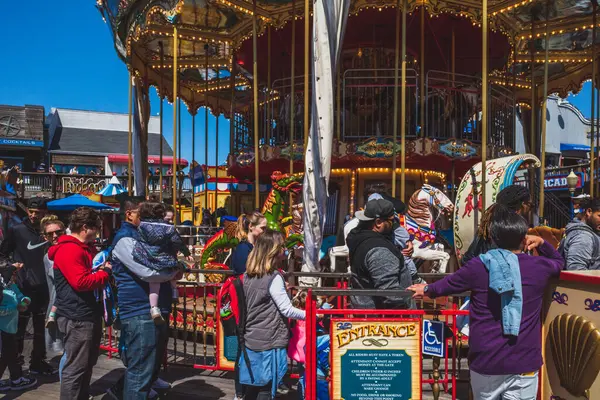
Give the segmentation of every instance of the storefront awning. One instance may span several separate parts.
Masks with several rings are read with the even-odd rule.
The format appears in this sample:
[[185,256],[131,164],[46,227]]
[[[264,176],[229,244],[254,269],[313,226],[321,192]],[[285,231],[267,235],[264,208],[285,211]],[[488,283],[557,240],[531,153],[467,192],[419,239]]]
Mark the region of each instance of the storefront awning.
[[[122,154],[117,155],[113,154],[114,155],[108,155],[108,162],[127,164],[129,159],[128,155]],[[160,161],[160,156],[148,156],[148,163],[152,165],[159,165]],[[162,161],[162,165],[167,166],[172,165],[173,161],[173,157],[169,156],[163,156]],[[188,161],[182,158],[178,158],[178,165],[186,167],[188,165]]]
[[579,144],[560,143],[560,150],[561,152],[568,151],[590,151],[590,146]]

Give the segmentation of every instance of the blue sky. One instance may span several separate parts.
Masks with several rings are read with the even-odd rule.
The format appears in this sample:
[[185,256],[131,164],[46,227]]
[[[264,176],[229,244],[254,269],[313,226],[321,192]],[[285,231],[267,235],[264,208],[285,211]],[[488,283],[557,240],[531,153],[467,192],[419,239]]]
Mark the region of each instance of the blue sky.
[[[0,63],[0,104],[18,105],[31,104],[44,106],[47,114],[52,107],[128,113],[128,74],[125,64],[117,57],[108,26],[103,21],[94,0],[74,0],[48,1],[36,0],[21,6],[24,17],[7,17],[15,14],[14,3],[0,1],[0,15],[5,16],[0,24],[0,37],[4,38],[5,45]],[[191,117],[184,109],[182,115],[182,156],[188,160],[192,160]],[[199,163],[204,164],[204,109],[200,109],[196,118],[196,159]],[[224,163],[229,152],[229,121],[222,117],[220,121],[219,153],[218,162]],[[215,165],[215,118],[209,115],[209,165]],[[166,140],[172,145],[172,107],[165,101],[164,130]],[[158,115],[159,101],[153,88],[151,94],[152,115]]]

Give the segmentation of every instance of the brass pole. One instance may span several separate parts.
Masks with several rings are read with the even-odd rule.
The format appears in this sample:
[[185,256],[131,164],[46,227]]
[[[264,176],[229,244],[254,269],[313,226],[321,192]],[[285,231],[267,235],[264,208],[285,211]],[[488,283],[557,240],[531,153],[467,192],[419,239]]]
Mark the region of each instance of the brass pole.
[[487,153],[488,117],[488,4],[487,0],[482,0],[482,84],[482,137],[481,141],[482,145],[481,155],[482,163],[482,173],[481,178],[482,182],[481,187],[482,210],[486,210],[486,169]]
[[549,13],[550,1],[547,0],[546,5],[546,9],[545,52],[544,77],[542,98],[543,98],[541,117],[541,138],[540,159],[541,163],[539,193],[539,216],[543,222],[544,210],[545,191],[544,185],[546,161],[545,157],[547,128],[547,120],[546,116],[547,108],[548,75],[549,63],[549,38],[550,34],[549,29]]
[[421,110],[420,111],[420,117],[421,133],[424,134],[423,130],[425,126],[425,16],[426,10],[424,4],[421,8],[421,25],[420,56],[421,60],[420,61],[420,101]]
[[254,159],[255,181],[255,206],[258,210],[260,208],[259,165],[260,159],[258,114],[259,110],[258,103],[258,68],[257,45],[257,40],[258,36],[257,31],[257,19],[256,14],[257,4],[257,0],[253,0],[252,30],[253,34],[253,123],[254,145],[254,151],[255,155]]
[[531,96],[532,94],[531,103],[531,121],[530,144],[530,150],[531,154],[536,154],[535,138],[536,138],[536,108],[535,99],[536,95],[535,74],[535,49],[534,45],[535,31],[534,16],[533,12],[531,18],[532,22],[531,33],[532,39],[530,43],[530,50],[531,62],[530,66],[531,70]]
[[191,204],[192,210],[192,225],[196,225],[195,221],[196,221],[195,203],[194,176],[193,168],[195,167],[194,162],[195,164],[195,148],[196,148],[195,144],[196,122],[195,123],[196,117],[196,111],[192,115],[192,155],[191,170],[189,175],[192,182],[192,206]]
[[[160,123],[160,128],[159,151],[160,155],[159,162],[159,181],[158,185],[159,195],[159,200],[162,204],[163,198],[163,192],[162,188],[163,180],[163,119],[164,97],[162,93],[159,93],[160,101],[159,113]],[[165,90],[164,85],[163,75],[162,71],[164,71],[164,52],[162,40],[159,44],[160,56],[161,67],[160,90],[163,91]]]
[[[405,201],[406,182],[405,181],[406,175],[405,171],[406,153],[406,76],[407,40],[406,36],[408,0],[403,0],[402,15],[402,66],[401,99],[401,178],[400,197],[402,201]],[[396,142],[394,140],[394,146],[396,146]],[[396,159],[394,154],[394,163]],[[394,185],[395,183],[395,176],[394,178]],[[394,167],[394,173],[396,168]]]
[[230,151],[229,149],[230,154],[234,154],[235,152],[234,134],[235,132],[235,81],[236,74],[235,69],[235,53],[233,53],[231,60],[231,75],[230,77],[231,81],[230,118]]
[[[400,34],[401,30],[400,23],[400,19],[402,11],[400,7],[400,0],[397,1],[396,18],[395,53],[394,76],[394,105],[393,124],[392,171],[392,197],[396,197],[396,177],[397,155],[396,151],[398,131],[398,108],[399,92],[398,94],[399,78],[398,74],[400,55]],[[402,106],[405,104],[402,101]]]
[[[296,1],[292,0],[292,8],[294,16],[292,20],[291,47],[291,85],[290,96],[291,94],[290,103],[290,164],[289,166],[290,174],[294,174],[294,160],[295,156],[294,152],[295,136],[295,75],[296,31]],[[289,194],[289,213],[291,216],[292,208],[293,196],[291,192]]]
[[270,102],[271,98],[271,27],[270,24],[267,28],[267,77],[267,94],[265,103],[266,111],[266,122],[267,120],[266,129],[266,139],[265,144],[270,145],[271,132],[272,128],[271,113],[271,106]]
[[[181,146],[182,141],[181,138],[181,129],[182,125],[181,120],[181,112],[182,108],[181,103],[181,97],[178,100],[178,150],[177,152],[181,160],[181,153],[182,155]],[[182,192],[183,180],[180,181],[179,171],[177,171],[177,180],[179,183],[178,194],[178,198],[181,200],[182,196],[183,196]],[[178,204],[178,214],[181,219],[181,211],[182,203],[181,201]],[[180,164],[178,161],[177,166],[180,170]]]
[[592,48],[592,77],[591,84],[592,82],[591,95],[591,123],[590,134],[591,138],[590,153],[590,196],[595,196],[595,181],[596,177],[595,170],[596,157],[595,136],[600,133],[594,130],[594,125],[595,97],[594,95],[595,83],[594,79],[596,75],[596,55],[595,42],[597,19],[597,6],[595,1],[592,1],[593,9]]
[[[205,88],[204,97],[205,119],[205,128],[204,130],[205,140],[204,148],[205,152],[204,158],[206,169],[208,171],[208,132],[209,126],[208,121],[209,117],[208,104],[209,78],[209,42],[207,41],[204,46],[205,52]],[[204,208],[208,210],[208,186],[205,182],[204,189]],[[206,26],[208,26],[208,11],[206,17]]]
[[[218,160],[219,158],[219,124],[220,112],[219,103],[220,97],[217,91],[216,103],[216,107],[217,113],[215,124],[215,146],[216,150],[215,157],[215,201],[213,211],[215,211],[218,207],[218,186],[219,164]],[[218,88],[220,84],[220,68],[218,66],[217,68],[216,84]],[[208,181],[204,184],[208,187]],[[207,174],[208,176],[208,168],[207,170]],[[206,182],[207,177],[205,177]]]
[[310,29],[310,0],[305,0],[305,19],[304,24],[305,28],[304,37],[304,103],[304,152],[306,152],[308,143],[309,132],[310,126],[309,122],[310,92],[309,80],[310,70]]
[[174,26],[173,45],[173,149],[172,172],[173,170],[172,179],[172,204],[174,209],[176,209],[177,203],[177,190],[176,179],[177,157],[177,108],[178,86],[178,31],[176,26]]
[[336,103],[337,109],[336,118],[337,124],[336,129],[337,137],[338,141],[341,141],[341,84],[342,64],[343,63],[339,62],[337,68],[338,68],[336,88]]
[[133,100],[132,98],[133,90],[132,84],[133,80],[133,74],[130,68],[129,75],[129,109],[128,132],[128,192],[131,197],[133,192],[132,169],[132,151],[133,141],[132,122],[133,110],[132,106]]

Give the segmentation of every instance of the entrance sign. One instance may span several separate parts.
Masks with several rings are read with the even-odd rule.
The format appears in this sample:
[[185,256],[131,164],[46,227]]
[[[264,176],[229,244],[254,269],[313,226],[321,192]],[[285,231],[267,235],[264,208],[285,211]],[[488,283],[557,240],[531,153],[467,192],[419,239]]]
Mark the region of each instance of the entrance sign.
[[333,389],[333,400],[373,400],[377,399],[396,400],[421,399],[421,328],[420,319],[332,319],[331,342],[332,364],[331,373]]
[[444,337],[444,322],[440,321],[430,320],[423,319],[422,353],[428,355],[440,357],[444,357],[445,344]]

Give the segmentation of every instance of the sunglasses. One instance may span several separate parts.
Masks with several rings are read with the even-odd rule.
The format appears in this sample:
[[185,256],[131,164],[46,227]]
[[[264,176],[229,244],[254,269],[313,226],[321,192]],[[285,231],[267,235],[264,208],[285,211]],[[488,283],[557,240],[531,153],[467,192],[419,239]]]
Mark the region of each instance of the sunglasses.
[[57,231],[47,232],[43,235],[50,237],[56,236],[60,236],[64,234],[64,230],[55,230]]

